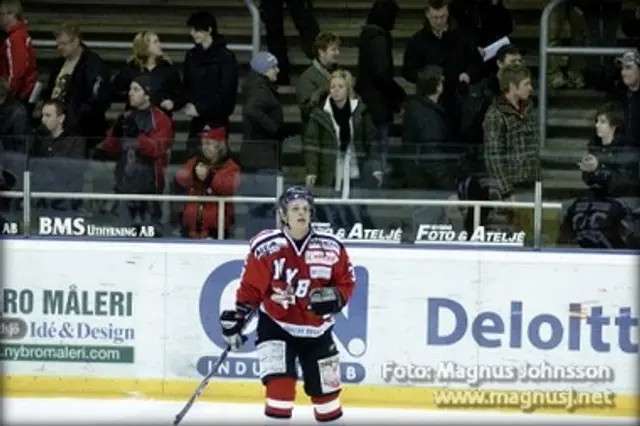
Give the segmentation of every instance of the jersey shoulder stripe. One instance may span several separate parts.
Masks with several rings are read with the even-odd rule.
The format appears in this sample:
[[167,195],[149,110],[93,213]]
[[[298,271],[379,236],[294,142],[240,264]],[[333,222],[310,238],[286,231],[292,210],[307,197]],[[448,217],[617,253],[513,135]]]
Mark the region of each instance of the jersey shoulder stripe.
[[278,229],[267,229],[269,230],[264,230],[255,235],[249,242],[250,248],[252,250],[263,242],[269,239],[282,235],[282,231]]
[[310,249],[315,249],[328,250],[333,251],[339,253],[344,249],[344,245],[340,239],[334,235],[330,233],[318,232],[314,232],[311,238],[307,247]]
[[259,259],[277,252],[288,245],[288,242],[282,231],[278,230],[273,230],[259,234],[253,239],[250,246],[251,248],[251,252],[255,258]]

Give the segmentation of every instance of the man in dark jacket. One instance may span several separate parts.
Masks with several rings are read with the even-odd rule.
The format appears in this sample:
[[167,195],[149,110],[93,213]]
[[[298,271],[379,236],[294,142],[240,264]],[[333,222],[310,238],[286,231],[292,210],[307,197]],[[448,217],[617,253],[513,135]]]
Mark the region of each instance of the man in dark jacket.
[[278,97],[276,83],[279,70],[277,57],[268,52],[258,52],[251,60],[251,70],[245,78],[242,90],[245,103],[243,109],[243,141],[240,153],[240,162],[244,171],[275,170],[279,169],[282,140],[283,118],[283,110]]
[[15,99],[10,91],[9,83],[6,79],[0,78],[0,142],[7,151],[26,153],[28,136],[31,132],[27,110],[23,104]]
[[191,28],[191,35],[196,45],[186,53],[184,64],[184,90],[182,99],[178,101],[175,109],[180,109],[184,107],[185,114],[191,118],[187,147],[189,156],[195,155],[200,147],[199,135],[206,125],[212,128],[222,127],[228,130],[229,124],[229,118],[235,109],[239,76],[239,67],[235,54],[228,49],[226,41],[218,32],[217,22],[213,15],[207,12],[198,12],[191,15],[186,24]]
[[54,100],[48,100],[43,104],[41,121],[43,133],[33,148],[32,155],[39,157],[52,157],[83,158],[85,154],[85,143],[83,138],[71,134],[66,130],[65,125],[66,115],[64,110],[64,106],[60,101]]
[[366,23],[359,36],[357,74],[355,90],[366,105],[376,127],[376,139],[386,168],[387,158],[390,142],[390,132],[393,121],[394,113],[400,112],[405,96],[403,88],[394,80],[394,69],[391,31],[393,30],[399,12],[399,8],[395,0],[376,0],[369,13]]
[[[115,172],[115,192],[129,194],[159,194],[164,191],[165,177],[164,173],[173,140],[173,121],[159,108],[151,105],[151,83],[149,77],[143,75],[135,79],[131,84],[129,95],[130,110],[121,113],[113,126],[108,132],[106,138],[98,147],[109,154],[118,156]],[[130,202],[126,203],[130,219],[136,225],[150,221],[159,229],[162,214],[158,203]]]
[[277,58],[280,68],[277,83],[281,85],[289,85],[291,68],[284,29],[284,15],[285,3],[300,37],[299,42],[304,53],[309,59],[313,59],[315,54],[313,47],[314,41],[320,32],[319,25],[315,16],[311,0],[262,0],[260,4],[261,14],[265,27],[267,49]]
[[[459,97],[458,104],[461,109],[459,115],[459,122],[456,128],[458,132],[456,136],[459,140],[469,144],[470,153],[475,156],[474,152],[482,145],[483,137],[483,121],[486,113],[493,100],[496,96],[500,96],[500,91],[497,73],[497,72],[472,84],[458,92]],[[498,72],[505,67],[514,64],[522,64],[522,56],[519,49],[510,43],[501,47],[496,54],[495,62]]]
[[429,66],[418,74],[417,87],[417,95],[410,100],[405,109],[403,125],[403,147],[405,162],[403,169],[406,174],[406,186],[418,189],[454,189],[456,180],[461,177],[455,174],[459,163],[458,157],[450,162],[447,154],[451,149],[451,130],[448,117],[438,100],[442,94],[444,80],[442,70],[439,66]]
[[513,22],[510,11],[505,7],[502,0],[452,0],[450,6],[450,11],[451,15],[461,28],[468,29],[473,40],[477,46],[485,47],[505,36],[509,36],[513,31]]
[[625,112],[625,133],[632,141],[636,146],[640,147],[640,116],[640,52],[637,50],[631,50],[615,61],[621,68],[621,77],[623,85],[623,89],[622,93],[617,94],[617,99],[622,105]]
[[448,113],[455,114],[455,93],[460,83],[470,84],[481,59],[479,53],[470,36],[462,31],[457,24],[449,15],[448,2],[444,0],[428,0],[425,12],[425,20],[423,28],[412,36],[408,43],[404,54],[403,75],[406,80],[415,83],[417,78],[417,73],[427,65],[437,65],[443,68],[445,80],[442,103]]
[[110,105],[110,73],[102,59],[83,44],[79,28],[75,24],[65,23],[54,33],[59,52],[61,57],[55,60],[50,71],[48,83],[42,94],[42,100],[54,99],[63,103],[66,111],[67,129],[74,134],[82,136],[88,141],[87,149],[91,149],[97,142],[103,138],[108,127],[105,114]]

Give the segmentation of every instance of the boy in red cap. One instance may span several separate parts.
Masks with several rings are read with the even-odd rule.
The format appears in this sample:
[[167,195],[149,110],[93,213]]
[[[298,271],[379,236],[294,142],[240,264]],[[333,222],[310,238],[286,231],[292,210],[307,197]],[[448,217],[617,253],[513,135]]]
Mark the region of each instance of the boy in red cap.
[[[186,162],[176,175],[176,183],[186,191],[188,195],[201,196],[205,195],[216,196],[233,196],[237,188],[240,176],[240,167],[230,158],[230,154],[226,139],[226,133],[223,127],[213,128],[205,127],[200,134],[201,142],[201,149],[199,154]],[[181,215],[181,233],[184,238],[217,238],[218,228],[219,207],[217,202],[204,203],[200,202],[190,202],[185,205]],[[224,214],[225,238],[227,238],[233,222],[234,206],[230,203],[225,203]]]

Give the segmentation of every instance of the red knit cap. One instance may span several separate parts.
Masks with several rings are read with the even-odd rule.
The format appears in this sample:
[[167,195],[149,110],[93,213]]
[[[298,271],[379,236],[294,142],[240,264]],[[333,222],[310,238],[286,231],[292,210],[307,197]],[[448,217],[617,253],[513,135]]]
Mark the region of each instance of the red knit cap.
[[200,132],[200,136],[202,139],[213,140],[222,142],[226,142],[226,130],[222,127],[218,127],[212,129],[207,126]]

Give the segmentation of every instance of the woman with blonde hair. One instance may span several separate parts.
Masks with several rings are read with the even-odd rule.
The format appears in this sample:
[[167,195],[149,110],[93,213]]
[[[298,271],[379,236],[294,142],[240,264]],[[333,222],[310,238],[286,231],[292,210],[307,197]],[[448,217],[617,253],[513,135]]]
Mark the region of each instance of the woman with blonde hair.
[[[350,198],[354,188],[375,187],[382,185],[383,166],[378,147],[375,141],[375,127],[365,104],[355,95],[353,78],[350,72],[340,69],[331,73],[329,93],[312,112],[303,138],[307,187],[331,188],[332,194],[344,199]],[[334,213],[342,209],[331,209]]]
[[128,94],[131,82],[141,75],[146,74],[151,81],[151,103],[163,109],[166,113],[171,114],[175,106],[176,100],[180,94],[182,84],[179,71],[164,53],[157,34],[149,31],[143,31],[135,35],[132,44],[132,55],[122,69],[117,73],[112,82],[114,94],[112,100],[116,102],[128,100]]

